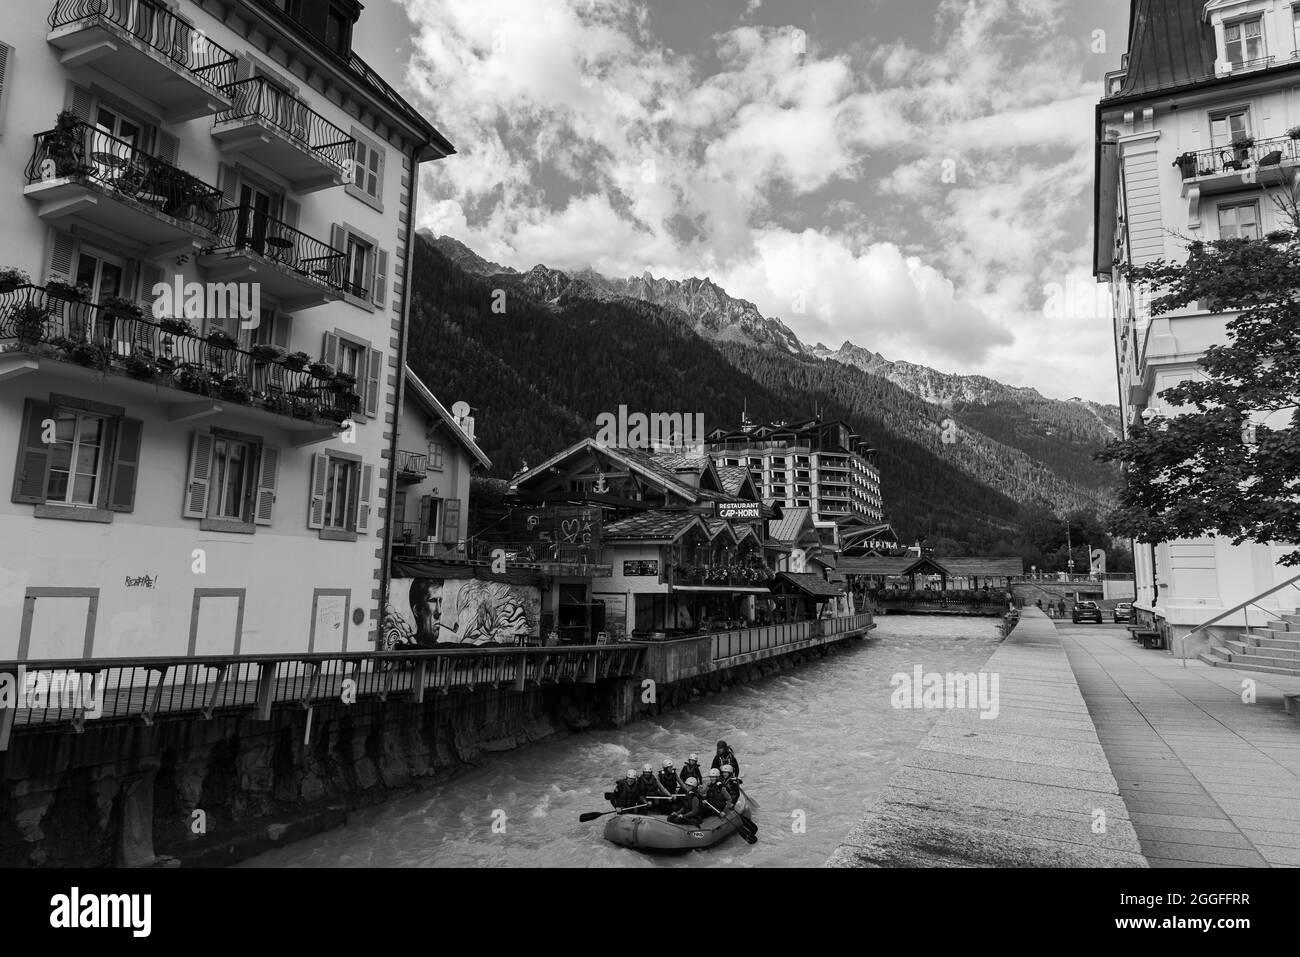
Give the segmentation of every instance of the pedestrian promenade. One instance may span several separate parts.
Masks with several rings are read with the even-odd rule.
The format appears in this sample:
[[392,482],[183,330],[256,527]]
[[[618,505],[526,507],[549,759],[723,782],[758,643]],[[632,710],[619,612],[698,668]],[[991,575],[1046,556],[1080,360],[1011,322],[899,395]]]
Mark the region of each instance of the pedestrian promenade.
[[[1300,866],[1300,721],[1283,712],[1282,693],[1300,691],[1300,679],[1209,666],[1195,659],[1183,663],[1164,651],[1142,649],[1122,628],[1061,622],[1055,625],[1147,860],[1152,867],[1243,866]],[[1254,703],[1242,702],[1245,681],[1253,682]]]
[[877,802],[828,860],[828,866],[857,867],[937,866],[952,867],[1011,866],[1038,867],[1146,867],[1137,836],[1053,623],[1037,609],[1029,608],[1011,635],[991,656],[981,671],[998,677],[998,716],[984,719],[976,708],[950,708],[891,780]]

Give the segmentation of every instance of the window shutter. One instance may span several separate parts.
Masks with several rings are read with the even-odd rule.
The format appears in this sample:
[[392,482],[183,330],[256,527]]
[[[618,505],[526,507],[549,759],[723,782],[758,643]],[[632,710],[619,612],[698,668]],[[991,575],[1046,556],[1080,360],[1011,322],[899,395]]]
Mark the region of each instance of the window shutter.
[[346,231],[340,225],[334,224],[331,227],[330,245],[337,251],[342,253],[346,253]]
[[285,198],[283,202],[283,219],[284,223],[295,230],[300,229],[300,218],[301,208],[299,203],[290,199]]
[[0,135],[3,135],[3,125],[6,107],[8,100],[10,66],[13,60],[14,48],[8,44],[0,43]]
[[234,167],[225,163],[220,163],[218,169],[218,184],[222,194],[223,207],[237,206],[238,202],[238,176]]
[[366,380],[366,387],[364,395],[366,416],[373,418],[378,417],[379,405],[380,377],[382,373],[383,361],[382,353],[378,350],[370,350],[368,374]]
[[419,526],[419,533],[422,538],[436,538],[435,530],[430,527],[430,523],[432,503],[432,496],[428,495],[422,495],[420,501]]
[[321,529],[324,525],[325,493],[328,471],[328,456],[321,454],[314,454],[312,458],[310,494],[308,521],[308,529]]
[[195,431],[192,435],[191,451],[188,476],[183,507],[183,518],[205,518],[206,512],[214,443],[212,433],[205,431]]
[[15,470],[12,501],[16,503],[39,504],[45,501],[46,478],[49,455],[49,446],[43,442],[43,423],[54,416],[54,405],[29,398],[25,404],[23,418],[23,432],[18,445],[18,458]]
[[449,499],[444,502],[443,515],[443,532],[442,539],[444,543],[456,543],[459,539],[461,502],[457,499]]
[[373,174],[371,195],[378,201],[382,203],[383,191],[382,187],[386,157],[386,150],[382,148],[373,151],[378,157],[378,163]]
[[276,314],[273,318],[273,343],[289,351],[291,339],[292,317],[286,314]]
[[146,308],[146,319],[152,315],[152,306],[155,300],[154,288],[163,281],[163,270],[152,262],[141,262],[139,269],[139,278],[140,276],[138,300],[150,308]]
[[322,361],[327,362],[337,367],[338,359],[338,335],[327,331],[324,335],[322,351]]
[[82,122],[90,123],[91,94],[89,89],[75,84],[70,84],[70,89],[67,108]]
[[356,532],[361,533],[367,532],[370,524],[369,515],[371,504],[371,490],[373,474],[373,465],[363,465],[360,470],[360,476],[358,500],[356,512]]
[[374,303],[381,306],[385,304],[386,295],[388,264],[388,251],[380,249],[376,253],[376,264],[372,286],[372,298]]
[[160,129],[158,133],[158,139],[157,156],[165,162],[173,166],[178,165],[179,143],[178,138]]
[[53,233],[47,271],[50,276],[58,278],[66,282],[71,282],[72,276],[74,249],[74,240],[71,234],[55,229]]
[[261,453],[255,509],[255,523],[259,525],[271,525],[278,473],[279,448],[271,445],[263,445]]
[[110,477],[108,509],[119,512],[133,512],[140,463],[140,453],[143,425],[139,419],[120,419],[117,424],[115,448]]

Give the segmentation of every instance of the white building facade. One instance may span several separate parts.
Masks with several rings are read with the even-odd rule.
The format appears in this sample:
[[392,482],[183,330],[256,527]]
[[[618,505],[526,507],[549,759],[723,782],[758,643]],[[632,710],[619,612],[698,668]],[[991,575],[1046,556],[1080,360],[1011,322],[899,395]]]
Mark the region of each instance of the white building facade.
[[[1182,381],[1205,374],[1196,364],[1210,346],[1227,341],[1225,327],[1235,314],[1210,311],[1208,303],[1157,317],[1151,316],[1145,296],[1120,277],[1119,265],[1186,259],[1188,241],[1262,236],[1291,226],[1271,199],[1283,184],[1296,182],[1300,164],[1300,130],[1300,7],[1276,0],[1133,0],[1128,52],[1120,69],[1106,75],[1106,94],[1097,109],[1096,234],[1094,270],[1099,281],[1111,283],[1119,399],[1126,428],[1142,416],[1175,414],[1158,394]],[[1206,649],[1205,632],[1186,642],[1179,640],[1194,628],[1294,575],[1277,562],[1292,545],[1234,544],[1221,537],[1134,543],[1137,608],[1168,636],[1175,654],[1194,655]],[[1223,631],[1261,625],[1296,606],[1295,592],[1275,594],[1223,621]]]
[[387,513],[403,367],[408,259],[419,165],[452,153],[452,146],[350,50],[360,6],[354,0],[11,0],[0,23],[0,191],[0,269],[12,270],[0,288],[0,484],[11,492],[0,501],[0,660],[249,654],[372,649],[387,575]]

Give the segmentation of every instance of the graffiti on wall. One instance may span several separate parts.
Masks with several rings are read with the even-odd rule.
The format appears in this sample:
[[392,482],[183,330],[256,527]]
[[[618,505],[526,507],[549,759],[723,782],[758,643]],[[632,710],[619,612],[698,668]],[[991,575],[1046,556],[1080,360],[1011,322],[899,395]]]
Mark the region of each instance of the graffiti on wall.
[[385,609],[383,634],[385,649],[406,646],[431,647],[437,645],[515,645],[539,635],[540,593],[537,587],[476,579],[393,578],[391,582],[389,603]]

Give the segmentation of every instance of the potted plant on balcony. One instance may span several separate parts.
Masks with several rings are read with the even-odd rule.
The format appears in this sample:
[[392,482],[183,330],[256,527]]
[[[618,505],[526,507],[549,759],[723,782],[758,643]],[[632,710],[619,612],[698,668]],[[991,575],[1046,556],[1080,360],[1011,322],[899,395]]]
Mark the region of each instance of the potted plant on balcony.
[[178,386],[187,391],[202,395],[209,395],[212,383],[212,379],[208,372],[200,366],[194,363],[182,363],[176,375]]
[[83,302],[89,298],[90,290],[87,286],[71,283],[59,276],[51,276],[46,279],[45,288],[48,297],[77,302]]
[[185,335],[192,336],[196,335],[195,327],[189,322],[183,318],[171,317],[164,317],[158,320],[158,325],[160,329],[167,333],[178,335]]
[[80,117],[70,110],[63,110],[57,115],[55,128],[47,132],[42,139],[42,146],[51,165],[42,162],[38,171],[41,179],[82,175],[91,169],[85,162],[85,147],[82,132],[77,128],[81,123]]
[[250,404],[252,396],[252,390],[248,381],[242,376],[229,373],[221,377],[219,385],[219,394],[221,398],[242,404]]
[[157,373],[158,368],[153,351],[147,348],[142,347],[134,350],[124,361],[124,366],[127,374],[135,378],[146,381],[152,380]]
[[46,323],[50,316],[49,310],[30,301],[18,303],[9,313],[8,320],[12,326],[16,337],[20,343],[33,344],[41,342],[45,338]]
[[1175,159],[1173,165],[1179,167],[1183,179],[1193,178],[1197,173],[1197,158],[1195,152],[1189,151],[1181,154]]
[[23,270],[10,267],[0,268],[0,293],[9,293],[22,286],[31,285],[31,280],[29,274]]
[[261,364],[280,363],[286,358],[286,351],[280,346],[267,343],[259,343],[251,346],[249,351],[254,361]]
[[262,401],[263,407],[270,412],[282,415],[291,415],[294,407],[293,401],[281,391],[275,391],[266,394]]
[[351,391],[355,388],[357,381],[356,376],[339,370],[335,375],[333,381],[333,385],[336,391],[342,392]]
[[209,333],[206,339],[208,344],[217,348],[222,349],[236,348],[239,345],[237,339],[225,331],[220,329],[216,329]]
[[70,353],[71,360],[83,366],[106,370],[110,364],[111,354],[102,344],[84,341],[75,343]]
[[294,371],[302,371],[312,361],[310,356],[307,353],[299,351],[286,355],[282,363],[287,368]]
[[336,371],[333,365],[322,360],[311,362],[307,367],[307,371],[317,378],[329,380],[335,377]]

